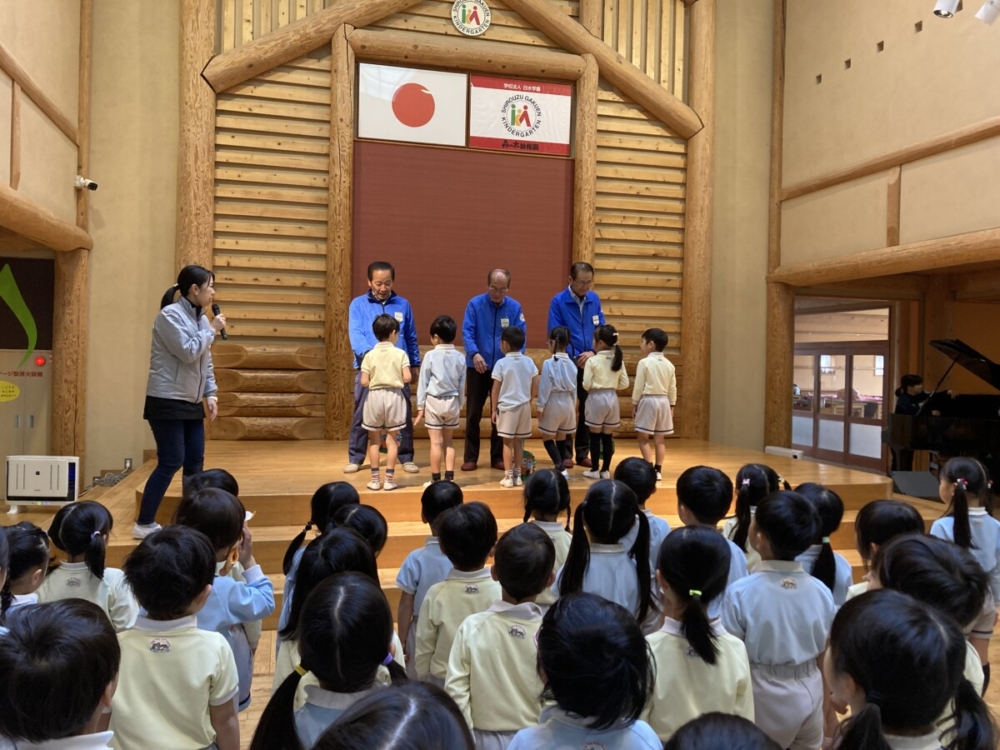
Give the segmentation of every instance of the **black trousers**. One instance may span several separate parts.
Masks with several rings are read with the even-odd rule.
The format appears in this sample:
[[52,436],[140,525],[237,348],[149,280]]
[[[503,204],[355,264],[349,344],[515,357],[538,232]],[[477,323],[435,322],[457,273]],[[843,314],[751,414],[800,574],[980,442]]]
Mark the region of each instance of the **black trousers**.
[[576,462],[588,457],[590,452],[590,433],[585,421],[585,406],[588,393],[583,387],[583,381],[584,369],[578,369],[577,385],[578,415],[577,431],[575,436],[566,436],[566,450],[573,454],[575,439],[575,454]]
[[[466,406],[467,411],[464,456],[464,462],[478,462],[480,451],[481,430],[480,422],[484,405],[490,397],[493,383],[492,374],[492,369],[480,374],[473,368],[467,368],[467,383]],[[497,432],[496,425],[492,423],[490,441],[490,464],[503,462],[503,443]]]

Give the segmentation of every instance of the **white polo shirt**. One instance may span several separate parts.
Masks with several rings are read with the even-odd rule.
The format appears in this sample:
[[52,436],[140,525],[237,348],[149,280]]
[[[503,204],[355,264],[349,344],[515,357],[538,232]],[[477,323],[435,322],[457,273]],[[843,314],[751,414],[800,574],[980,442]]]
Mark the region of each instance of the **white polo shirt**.
[[662,744],[654,731],[645,721],[639,720],[629,724],[602,730],[592,729],[586,726],[593,719],[577,717],[554,706],[542,711],[538,726],[519,731],[508,746],[507,750],[589,750],[662,750]]
[[[619,604],[635,615],[639,606],[638,574],[634,563],[627,551],[621,544],[602,544],[590,543],[590,559],[585,573],[581,590],[585,592],[599,595],[608,600]],[[563,573],[561,568],[551,590],[558,597],[560,583]]]
[[492,379],[501,383],[498,405],[502,409],[510,409],[530,402],[532,380],[538,374],[538,370],[532,359],[518,352],[509,352],[494,365]]
[[73,563],[63,562],[47,576],[38,592],[40,602],[57,601],[72,598],[84,599],[102,608],[117,632],[132,628],[138,615],[139,608],[121,570],[114,568],[105,568],[103,580],[92,575],[85,562]]
[[442,550],[436,536],[425,537],[424,547],[413,551],[407,555],[397,575],[396,584],[401,590],[414,596],[414,619],[417,618],[428,590],[434,585],[444,580],[454,567]]

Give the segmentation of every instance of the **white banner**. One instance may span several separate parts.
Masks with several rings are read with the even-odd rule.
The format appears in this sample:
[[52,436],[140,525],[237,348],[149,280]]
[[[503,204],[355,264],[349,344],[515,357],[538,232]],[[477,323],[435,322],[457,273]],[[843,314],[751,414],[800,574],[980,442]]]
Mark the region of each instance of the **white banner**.
[[361,63],[359,73],[358,137],[364,138],[458,146],[465,146],[467,75]]
[[570,152],[570,138],[572,115],[572,85],[509,79],[471,75],[469,147],[474,148],[568,156]]

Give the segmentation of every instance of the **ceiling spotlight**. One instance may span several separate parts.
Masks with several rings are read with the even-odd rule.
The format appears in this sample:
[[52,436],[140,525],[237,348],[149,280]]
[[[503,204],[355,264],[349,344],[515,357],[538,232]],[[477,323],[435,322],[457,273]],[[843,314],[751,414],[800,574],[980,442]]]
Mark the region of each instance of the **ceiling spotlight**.
[[988,25],[992,25],[1000,16],[1000,0],[988,0],[977,13],[976,18],[984,22]]
[[935,17],[944,18],[952,18],[957,11],[961,0],[937,0],[934,10]]

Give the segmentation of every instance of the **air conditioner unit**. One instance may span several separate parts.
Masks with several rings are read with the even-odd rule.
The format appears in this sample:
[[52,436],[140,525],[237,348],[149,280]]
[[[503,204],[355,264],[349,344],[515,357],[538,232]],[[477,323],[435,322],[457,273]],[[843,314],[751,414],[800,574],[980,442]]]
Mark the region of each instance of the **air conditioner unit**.
[[59,506],[77,501],[79,494],[78,489],[79,457],[25,456],[8,456],[7,461],[7,504],[14,506],[26,505],[49,506]]
[[803,450],[787,448],[779,446],[766,446],[764,450],[766,454],[782,456],[787,458],[796,459],[803,459]]

